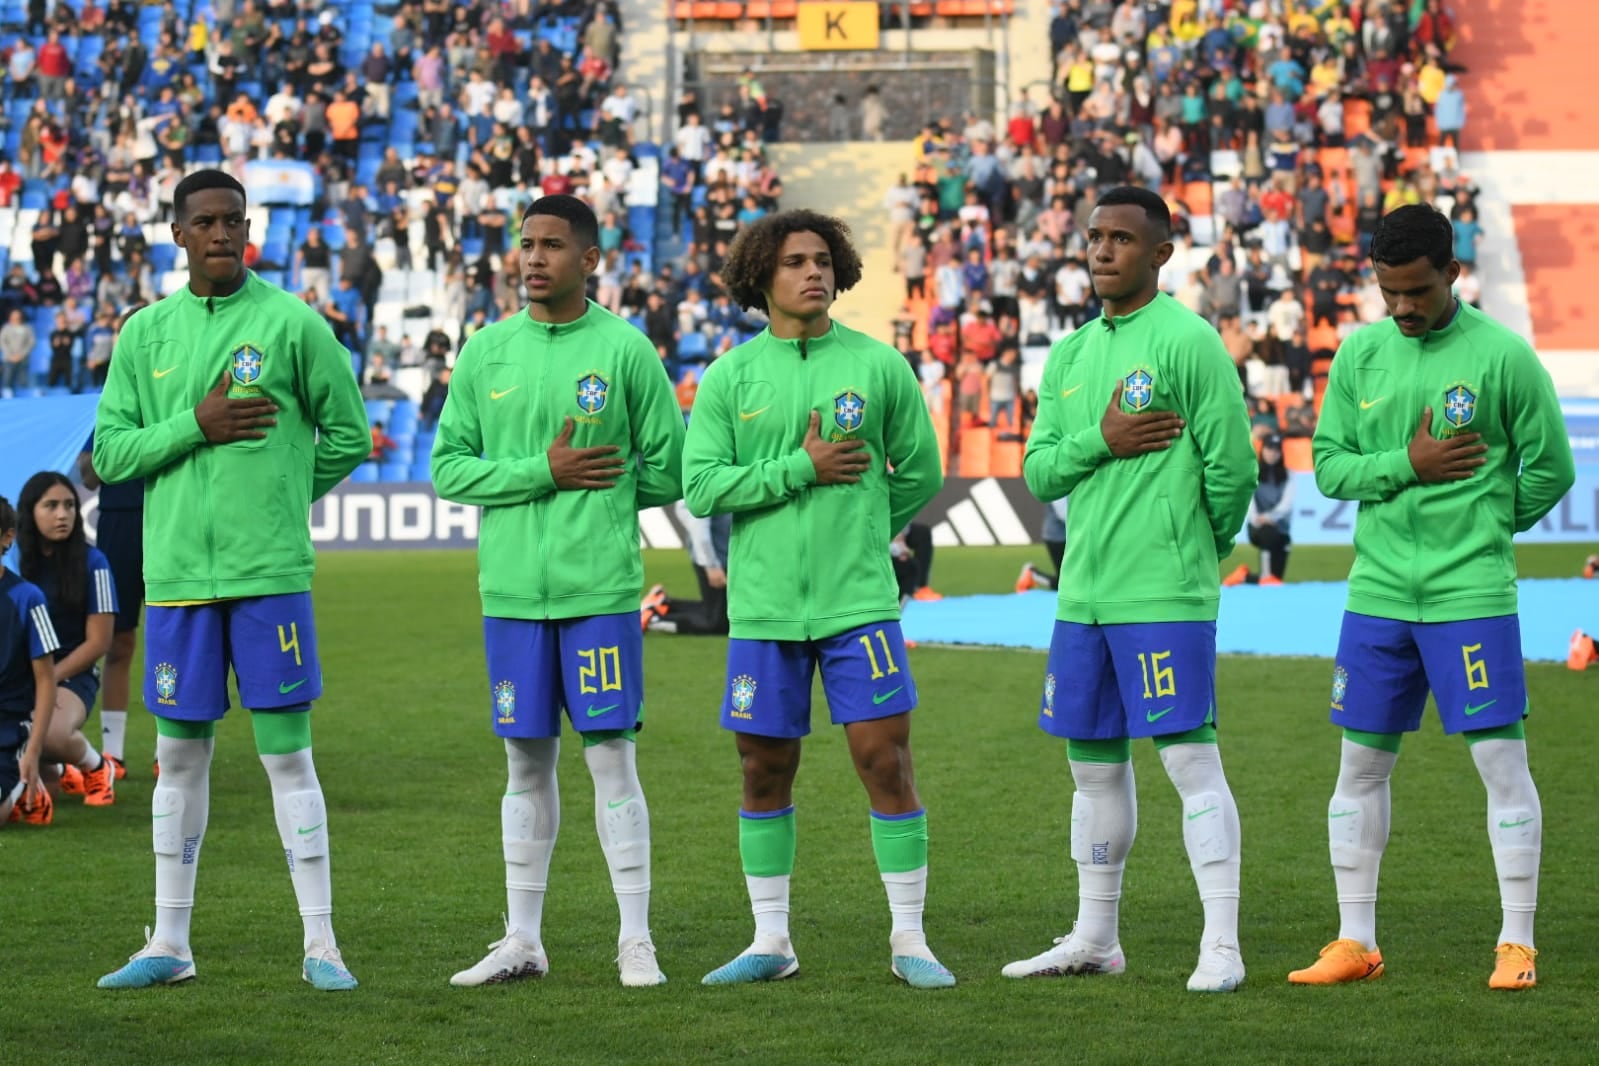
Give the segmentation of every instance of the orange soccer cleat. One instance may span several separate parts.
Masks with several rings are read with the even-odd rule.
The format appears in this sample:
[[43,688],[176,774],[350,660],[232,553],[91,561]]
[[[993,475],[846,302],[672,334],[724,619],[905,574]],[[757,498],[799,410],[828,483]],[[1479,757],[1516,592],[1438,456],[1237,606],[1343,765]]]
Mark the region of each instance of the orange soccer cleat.
[[930,587],[922,587],[915,592],[912,598],[917,601],[928,602],[933,602],[940,601],[945,597]]
[[1291,972],[1288,976],[1289,983],[1305,985],[1329,985],[1374,980],[1382,976],[1384,965],[1380,951],[1376,950],[1367,951],[1363,944],[1351,939],[1340,939],[1332,942],[1321,951],[1317,962],[1307,968]]
[[1247,565],[1241,564],[1221,579],[1221,585],[1226,588],[1245,584],[1250,576],[1250,571]]
[[1489,981],[1489,988],[1496,990],[1521,990],[1536,987],[1535,959],[1538,951],[1528,946],[1511,943],[1501,943],[1496,949],[1496,964]]
[[61,793],[67,795],[84,795],[86,791],[84,776],[81,770],[70,764],[62,766],[59,783]]
[[21,796],[13,806],[8,820],[15,823],[42,826],[50,826],[53,820],[53,802],[48,792],[43,788],[36,790],[33,803],[25,803]]
[[95,770],[83,773],[84,795],[85,804],[91,806],[109,806],[115,803],[114,785],[115,781],[115,767],[112,761],[102,757],[101,766]]
[[1573,633],[1569,643],[1567,665],[1571,670],[1582,671],[1599,659],[1599,651],[1596,651],[1594,640],[1579,629]]

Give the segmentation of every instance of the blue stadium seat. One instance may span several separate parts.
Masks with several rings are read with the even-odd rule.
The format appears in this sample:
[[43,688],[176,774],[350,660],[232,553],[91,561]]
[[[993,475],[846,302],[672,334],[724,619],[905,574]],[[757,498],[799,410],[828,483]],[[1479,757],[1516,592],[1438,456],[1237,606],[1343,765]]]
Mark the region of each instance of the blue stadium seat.
[[628,323],[633,326],[641,332],[646,332],[645,318],[640,315],[634,315],[627,318]]
[[401,434],[415,434],[418,423],[418,412],[417,405],[409,399],[395,401],[390,413],[389,423],[393,434],[397,436]]
[[148,247],[148,259],[153,272],[158,274],[173,270],[176,264],[178,248],[174,245],[168,244],[153,244]]
[[411,463],[407,462],[392,462],[383,464],[380,469],[380,479],[384,482],[405,482],[409,480]]
[[42,211],[48,209],[49,203],[48,193],[41,187],[24,188],[20,200],[20,206],[22,210],[35,210]]
[[424,456],[413,461],[409,469],[409,480],[415,482],[431,482],[430,460]]
[[376,462],[364,462],[350,475],[350,481],[356,483],[377,483],[380,479],[380,468]]
[[285,272],[280,270],[258,270],[257,275],[261,280],[280,288],[287,288],[287,276]]
[[219,145],[215,144],[201,144],[194,147],[194,159],[197,164],[214,166],[221,163],[223,159],[223,155]]
[[702,332],[695,331],[683,336],[678,345],[678,356],[680,360],[704,360],[709,358],[709,347],[707,339]]
[[395,401],[371,399],[367,399],[365,403],[366,414],[369,422],[380,422],[388,423]]

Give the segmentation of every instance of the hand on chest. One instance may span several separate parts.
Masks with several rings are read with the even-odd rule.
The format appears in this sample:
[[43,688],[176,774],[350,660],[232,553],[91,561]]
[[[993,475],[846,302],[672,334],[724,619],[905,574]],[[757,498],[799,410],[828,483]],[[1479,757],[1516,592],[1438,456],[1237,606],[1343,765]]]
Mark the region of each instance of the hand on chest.
[[1443,368],[1427,368],[1405,373],[1386,368],[1362,368],[1356,371],[1357,436],[1362,448],[1392,447],[1413,436],[1424,423],[1426,410],[1431,409],[1431,434],[1441,440],[1467,433],[1479,434],[1490,443],[1502,443],[1507,437],[1499,414],[1501,397],[1497,397],[1493,382],[1480,375],[1463,376]]

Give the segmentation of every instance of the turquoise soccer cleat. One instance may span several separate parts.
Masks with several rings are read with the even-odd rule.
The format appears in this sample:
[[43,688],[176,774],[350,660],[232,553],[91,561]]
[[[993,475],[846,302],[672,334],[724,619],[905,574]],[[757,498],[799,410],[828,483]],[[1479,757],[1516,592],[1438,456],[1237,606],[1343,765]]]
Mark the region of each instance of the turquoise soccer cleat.
[[115,971],[100,978],[97,983],[98,988],[116,990],[142,988],[182,982],[194,978],[196,971],[192,958],[185,958],[171,945],[151,940],[148,927],[145,946],[131,957],[127,964]]

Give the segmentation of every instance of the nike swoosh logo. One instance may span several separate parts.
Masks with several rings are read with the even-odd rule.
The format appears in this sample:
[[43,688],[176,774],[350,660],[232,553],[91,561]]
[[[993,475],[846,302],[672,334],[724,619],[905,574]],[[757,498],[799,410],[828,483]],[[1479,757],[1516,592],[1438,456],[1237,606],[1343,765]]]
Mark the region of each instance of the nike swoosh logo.
[[171,817],[177,812],[168,812],[164,813],[153,814],[151,818],[156,819]]
[[1219,806],[1213,805],[1202,810],[1188,814],[1187,819],[1191,821],[1211,812],[1218,810]]
[[1464,714],[1468,717],[1473,716],[1482,711],[1494,705],[1498,701],[1494,699],[1483,704],[1474,706],[1468,704],[1464,709]]
[[1079,385],[1070,389],[1062,390],[1061,395],[1062,399],[1068,397],[1080,389],[1083,386]]
[[1530,817],[1514,822],[1499,821],[1499,827],[1508,829],[1515,828],[1528,824],[1534,820]]
[[1176,709],[1174,706],[1170,706],[1158,712],[1146,712],[1146,721],[1152,723],[1158,721]]
[[592,718],[596,718],[616,709],[620,705],[615,703],[602,708],[596,708],[591,705],[587,708],[586,713],[587,717]]
[[899,686],[885,693],[874,693],[873,698],[874,705],[880,705],[903,690],[903,686]]
[[310,827],[298,828],[296,832],[300,835],[307,835],[321,829],[326,824],[323,822]]
[[1352,816],[1360,812],[1353,810],[1346,810],[1348,811],[1329,812],[1329,818],[1340,818]]
[[1378,399],[1368,401],[1363,398],[1360,402],[1360,410],[1366,410],[1371,408],[1382,402],[1387,397],[1379,397]]
[[303,678],[291,683],[280,682],[278,687],[280,694],[288,694],[307,682],[308,678]]
[[161,379],[175,371],[178,367],[176,365],[165,370],[153,370],[153,377],[156,379]]
[[616,809],[632,801],[633,797],[631,794],[621,799],[614,801],[607,801],[607,809]]
[[495,390],[491,390],[490,397],[491,401],[496,401],[518,390],[521,386],[514,386],[503,391]]
[[739,416],[741,420],[748,421],[755,418],[769,410],[771,405],[749,412],[739,412]]
[[507,792],[505,797],[512,797],[525,794],[531,791],[530,789],[524,789],[513,792]]

